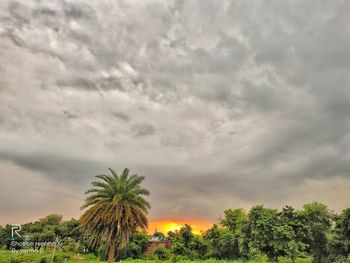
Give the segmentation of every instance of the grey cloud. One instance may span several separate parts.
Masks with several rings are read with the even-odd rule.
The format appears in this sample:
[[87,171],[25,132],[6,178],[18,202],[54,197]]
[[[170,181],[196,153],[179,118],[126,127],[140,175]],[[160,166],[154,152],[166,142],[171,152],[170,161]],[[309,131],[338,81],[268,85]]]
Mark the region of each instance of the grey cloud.
[[[76,187],[83,193],[94,174],[104,172],[106,167],[122,168],[126,166],[147,177],[146,183],[152,193],[152,218],[185,215],[214,218],[225,208],[232,206],[248,207],[254,203],[263,202],[276,206],[282,205],[294,195],[302,194],[304,185],[312,184],[310,192],[318,193],[318,182],[332,183],[348,181],[350,173],[349,122],[350,102],[349,53],[350,31],[349,22],[350,4],[345,1],[198,1],[109,1],[105,0],[81,1],[21,1],[8,0],[0,2],[0,125],[0,159],[7,163],[0,166],[5,171],[15,170],[17,178],[29,172],[33,178],[45,178],[47,186],[57,182]],[[1,175],[9,183],[12,174]],[[343,201],[337,208],[347,205]],[[2,202],[0,208],[8,209]]]
[[72,87],[86,89],[91,90],[96,89],[96,85],[95,81],[84,78],[76,78],[71,81],[67,81],[63,80],[64,81],[59,80],[57,81],[57,85],[60,87]]
[[128,121],[130,120],[129,116],[125,114],[122,112],[114,112],[113,115],[119,119],[123,120],[124,121]]
[[58,12],[55,10],[48,7],[42,7],[44,8],[37,9],[34,11],[34,15],[41,15],[48,16],[52,16],[54,17],[58,15]]
[[83,18],[90,19],[94,17],[95,15],[95,13],[91,6],[90,6],[82,1],[78,1],[80,2],[65,2],[63,10],[65,15],[69,18],[75,19],[79,19]]
[[71,113],[68,111],[63,111],[63,113],[68,117],[66,118],[73,119],[79,118],[79,116],[73,113]]
[[155,133],[155,127],[153,125],[145,123],[146,124],[138,124],[132,125],[130,130],[132,134],[137,137],[143,136],[152,135]]
[[91,160],[87,159],[78,159],[71,157],[68,158],[63,156],[50,154],[35,154],[27,155],[22,153],[10,154],[4,153],[0,153],[0,157],[2,160],[11,161],[19,166],[33,171],[42,172],[49,177],[53,177],[58,180],[63,180],[68,182],[72,181],[76,183],[82,181],[85,177],[89,177],[90,179],[95,175],[104,172],[106,164],[95,162]]
[[3,34],[3,36],[7,36],[16,46],[21,47],[26,47],[26,43],[18,36],[12,32],[10,31],[11,32],[7,32]]
[[28,23],[30,20],[30,11],[27,9],[26,9],[25,5],[23,5],[16,1],[14,1],[10,3],[9,2],[8,9],[9,12],[16,21],[20,23]]

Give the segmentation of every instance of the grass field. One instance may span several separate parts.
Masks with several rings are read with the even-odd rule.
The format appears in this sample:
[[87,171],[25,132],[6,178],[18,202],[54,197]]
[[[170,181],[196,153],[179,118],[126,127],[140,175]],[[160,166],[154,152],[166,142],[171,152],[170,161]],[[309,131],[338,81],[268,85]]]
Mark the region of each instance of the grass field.
[[[0,263],[51,263],[52,250],[43,250],[41,254],[16,253],[12,253],[11,251],[4,250],[0,250]],[[98,259],[95,255],[91,254],[86,254],[78,256],[70,253],[65,253],[59,250],[55,255],[54,262],[59,263],[75,263],[82,262],[93,263],[101,263],[107,261],[102,261]],[[171,260],[167,260],[159,261],[161,260],[141,259],[129,259],[120,261],[123,263],[172,263]],[[216,260],[213,259],[209,260],[205,260],[201,261],[196,259],[196,262],[207,263],[238,263],[244,261],[236,261]],[[309,259],[299,259],[295,262],[300,263],[309,263],[312,261]],[[268,262],[265,260],[253,260],[248,263],[261,263]],[[282,259],[278,262],[285,263],[289,263],[292,261],[288,259]],[[184,260],[182,261],[177,261],[180,263],[194,263],[194,261]]]

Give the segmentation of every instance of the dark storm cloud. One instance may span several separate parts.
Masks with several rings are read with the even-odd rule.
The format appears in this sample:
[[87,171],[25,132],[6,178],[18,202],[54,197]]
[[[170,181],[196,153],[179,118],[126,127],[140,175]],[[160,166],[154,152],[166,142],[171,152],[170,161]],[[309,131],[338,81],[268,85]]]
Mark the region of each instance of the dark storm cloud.
[[[350,124],[349,53],[347,49],[350,43],[350,4],[345,1],[151,1],[144,2],[134,1],[21,1],[8,0],[0,2],[0,168],[2,180],[0,190],[17,188],[10,179],[30,176],[18,189],[51,189],[53,201],[58,194],[53,189],[57,182],[66,192],[83,193],[94,175],[105,172],[107,167],[122,168],[126,166],[147,177],[146,184],[151,191],[152,217],[197,217],[216,218],[224,208],[241,206],[247,207],[260,201],[277,207],[305,193],[305,184],[312,195],[327,189],[327,185],[348,182],[350,171]],[[68,208],[67,200],[61,200],[60,212],[73,211],[81,199]],[[37,212],[46,210],[27,202],[21,216],[30,215],[30,206]],[[0,198],[0,209],[15,217],[5,198]],[[32,194],[33,200],[42,198],[39,190]],[[347,203],[341,199],[336,209],[344,207]],[[18,206],[21,200],[13,200]]]
[[71,157],[68,158],[63,156],[48,154],[33,154],[29,155],[21,153],[14,154],[0,153],[0,157],[2,160],[11,161],[21,167],[34,171],[38,172],[42,172],[48,176],[60,180],[64,180],[68,182],[72,181],[76,183],[79,183],[87,177],[91,179],[94,174],[99,174],[100,170],[103,174],[106,164],[97,163],[92,160],[86,159],[79,159]]

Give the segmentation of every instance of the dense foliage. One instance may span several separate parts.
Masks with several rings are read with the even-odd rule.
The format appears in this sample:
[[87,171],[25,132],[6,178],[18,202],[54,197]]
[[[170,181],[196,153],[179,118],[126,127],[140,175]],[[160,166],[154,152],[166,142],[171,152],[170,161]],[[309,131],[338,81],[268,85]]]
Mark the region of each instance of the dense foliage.
[[298,211],[289,206],[284,207],[280,212],[274,209],[266,208],[260,205],[252,207],[247,215],[242,209],[226,210],[224,219],[218,225],[214,225],[200,236],[191,235],[190,226],[186,225],[179,231],[169,236],[173,242],[171,252],[174,260],[181,259],[207,258],[226,259],[262,259],[266,257],[270,262],[277,262],[282,258],[289,258],[291,262],[296,262],[298,258],[311,258],[313,262],[319,263],[328,262],[348,262],[348,257],[350,253],[350,209],[346,209],[339,215],[332,213],[324,204],[316,203],[305,204],[302,210]]
[[[338,262],[349,262],[350,246],[350,207],[338,215],[328,209],[326,205],[316,202],[307,204],[300,210],[296,210],[290,206],[286,206],[280,211],[259,205],[252,207],[248,213],[241,209],[229,209],[224,212],[224,218],[200,235],[195,235],[190,225],[185,225],[179,230],[165,234],[157,231],[151,236],[145,232],[148,222],[146,217],[150,204],[142,197],[150,193],[140,185],[145,177],[129,174],[129,170],[125,169],[119,176],[114,170],[110,169],[110,174],[96,176],[101,180],[92,182],[93,187],[86,192],[88,196],[83,207],[87,209],[83,214],[79,221],[74,219],[63,221],[62,216],[55,214],[49,215],[37,221],[22,225],[21,236],[12,236],[12,225],[0,226],[0,250],[22,251],[29,248],[38,252],[38,257],[44,252],[53,250],[51,261],[56,257],[55,262],[75,254],[79,261],[80,254],[89,257],[91,252],[95,254],[94,259],[107,260],[112,263],[116,259],[152,259],[177,261],[214,259],[219,260],[236,260],[266,262],[313,262],[317,263]],[[11,261],[16,262],[16,254],[11,256]],[[47,246],[44,242],[56,243],[52,246]],[[25,246],[17,245],[22,242],[29,242]],[[39,261],[47,262],[47,255]],[[34,254],[27,257],[35,258]],[[19,257],[26,258],[19,253]]]
[[[152,237],[156,237],[160,240],[170,240],[172,245],[170,249],[159,247],[154,251],[154,255],[147,256],[162,259],[171,259],[172,261],[185,260],[206,259],[210,258],[231,260],[238,259],[248,259],[276,261],[282,258],[290,258],[290,262],[297,262],[297,259],[312,258],[314,262],[320,263],[327,262],[347,262],[350,251],[350,209],[346,209],[339,215],[331,212],[325,205],[318,203],[305,204],[303,209],[298,211],[289,206],[284,207],[282,211],[266,208],[260,205],[252,207],[248,214],[243,209],[225,210],[223,219],[219,224],[215,224],[201,235],[194,235],[190,226],[186,225],[176,232],[170,232],[167,236],[159,232],[154,233]],[[106,259],[106,242],[101,241],[99,247],[91,246],[91,241],[94,237],[83,232],[77,220],[63,221],[60,215],[53,214],[37,221],[22,225],[22,237],[11,238],[11,225],[0,227],[0,246],[6,249],[12,249],[11,241],[52,241],[59,240],[61,244],[59,251],[76,253],[93,252],[102,259]],[[144,258],[151,237],[145,232],[141,232],[134,229],[131,234],[124,255],[120,255],[120,258]],[[36,246],[32,248],[46,250],[46,247]]]

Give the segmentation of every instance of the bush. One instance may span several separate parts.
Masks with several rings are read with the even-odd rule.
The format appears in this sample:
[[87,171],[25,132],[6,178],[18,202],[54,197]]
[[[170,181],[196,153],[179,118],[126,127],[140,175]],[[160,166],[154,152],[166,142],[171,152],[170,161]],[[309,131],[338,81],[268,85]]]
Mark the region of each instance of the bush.
[[99,247],[97,252],[99,259],[104,260],[106,260],[107,256],[106,258],[106,254],[107,250],[105,245],[100,245],[100,247]]
[[154,256],[155,254],[158,258],[158,259],[162,260],[170,258],[169,257],[169,250],[163,247],[157,247],[154,252]]
[[63,250],[66,251],[73,252],[75,253],[79,252],[80,248],[80,244],[74,240],[70,238],[67,238],[64,243]]
[[55,255],[53,261],[53,262],[57,263],[61,263],[65,261],[65,256],[61,255]]

